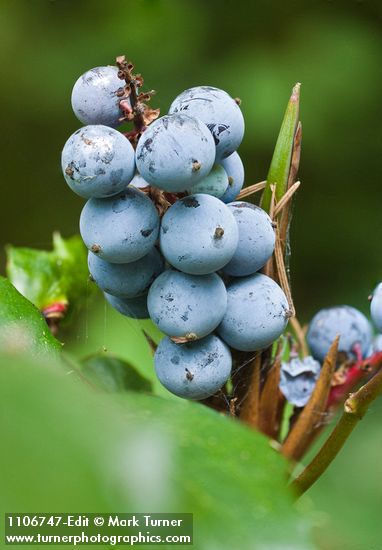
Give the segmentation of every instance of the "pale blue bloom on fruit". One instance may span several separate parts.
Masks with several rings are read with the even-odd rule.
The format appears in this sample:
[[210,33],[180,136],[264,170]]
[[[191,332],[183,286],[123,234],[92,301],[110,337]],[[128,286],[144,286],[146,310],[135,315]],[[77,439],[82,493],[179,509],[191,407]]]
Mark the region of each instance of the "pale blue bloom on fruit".
[[375,289],[372,296],[370,307],[371,314],[372,320],[378,332],[382,332],[382,283],[379,283]]
[[224,168],[220,164],[215,164],[209,174],[197,183],[190,189],[188,189],[188,192],[194,194],[199,193],[208,194],[213,196],[217,198],[221,198],[224,194],[228,186],[228,176]]
[[77,194],[87,199],[94,197],[103,198],[115,195],[124,190],[133,178],[135,167],[135,154],[132,146],[125,136],[112,128],[102,125],[88,125],[76,131],[66,142],[62,152],[61,163],[64,177],[69,187]]
[[225,384],[231,373],[232,361],[230,350],[218,337],[211,335],[195,342],[176,344],[167,337],[161,341],[156,351],[154,359],[156,373],[161,383],[171,392],[177,396],[193,400],[199,400],[204,399],[214,394]]
[[222,202],[229,203],[235,200],[239,194],[243,186],[244,182],[245,173],[244,172],[244,167],[240,157],[236,151],[228,157],[222,160],[221,159],[221,164],[225,170],[228,176],[229,180],[229,184],[225,193],[221,198]]
[[290,313],[287,300],[283,291],[276,282],[272,279],[262,274],[257,273],[246,277],[234,279],[227,285],[227,292],[228,300],[226,312],[217,330],[222,339],[232,348],[243,351],[256,351],[267,347],[280,337],[287,325]]
[[123,114],[119,106],[121,98],[116,93],[125,85],[124,81],[118,78],[118,68],[114,66],[103,66],[94,68],[89,70],[79,77],[74,86],[72,92],[71,100],[73,110],[77,118],[84,124],[103,124],[107,126],[115,127],[120,124],[119,119]]
[[83,208],[80,219],[80,232],[83,240],[88,249],[103,259],[112,263],[129,263],[138,260],[150,252],[154,246],[158,236],[159,228],[159,216],[153,203],[146,195],[133,187],[129,187],[117,196],[104,199],[90,199]]
[[343,305],[320,310],[313,318],[310,323],[307,335],[307,341],[313,357],[321,362],[325,359],[330,347],[337,335],[340,335],[338,350],[351,357],[356,359],[355,344],[359,344],[362,356],[366,358],[372,342],[372,330],[371,325],[366,317],[359,311],[351,306]]
[[213,139],[210,132],[203,122],[184,114],[176,114],[161,117],[151,124],[140,138],[136,151],[136,162],[139,173],[149,184],[169,192],[180,192],[192,187],[209,173],[215,161],[215,148]]
[[194,194],[179,200],[167,210],[162,219],[160,233],[160,245],[162,253],[170,264],[180,270],[190,274],[201,275],[215,272],[228,263],[233,256],[237,247],[239,237],[237,224],[231,211],[225,204],[215,197],[205,194]]
[[223,282],[219,276],[215,274],[201,276],[191,275],[172,270],[166,270],[153,283],[150,288],[148,298],[148,307],[151,319],[161,331],[170,336],[192,340],[201,338],[212,332],[221,322],[227,307],[227,293]]
[[105,292],[112,295],[124,298],[132,298],[147,292],[151,284],[155,279],[164,269],[164,262],[159,252],[154,248],[146,255],[137,261],[125,264],[108,262],[89,251],[88,258],[88,263],[89,271],[93,279],[100,288]]
[[273,253],[275,245],[275,233],[271,218],[264,210],[257,206],[247,202],[239,201],[227,205],[233,214],[237,223],[239,231],[239,239],[237,248],[231,260],[223,269],[224,273],[233,276],[246,276],[254,273],[264,266]]
[[206,124],[213,135],[216,147],[216,159],[219,161],[231,155],[239,147],[244,135],[244,119],[240,108],[237,103],[229,94],[222,90],[211,86],[198,86],[186,90],[179,95],[173,102],[170,107],[169,113],[183,113],[197,118]]
[[149,319],[149,314],[147,308],[147,294],[132,298],[123,298],[104,293],[105,298],[112,307],[121,314],[127,317],[135,319]]

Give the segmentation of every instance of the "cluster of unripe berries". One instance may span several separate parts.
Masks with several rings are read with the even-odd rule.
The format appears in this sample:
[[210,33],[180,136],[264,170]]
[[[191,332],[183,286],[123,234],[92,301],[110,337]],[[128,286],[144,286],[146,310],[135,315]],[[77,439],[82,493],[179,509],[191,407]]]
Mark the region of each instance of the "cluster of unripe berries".
[[[247,202],[234,201],[244,184],[244,168],[236,151],[244,136],[244,121],[238,103],[225,92],[216,88],[202,86],[186,90],[173,101],[168,114],[159,118],[143,131],[135,150],[125,135],[115,129],[121,121],[121,104],[131,100],[123,97],[123,82],[116,67],[99,67],[83,74],[73,87],[72,106],[77,117],[84,125],[69,138],[62,151],[62,168],[65,179],[72,190],[87,200],[80,217],[80,232],[89,252],[88,262],[91,275],[111,305],[124,315],[137,318],[150,318],[166,336],[160,343],[155,355],[155,371],[165,387],[179,396],[199,400],[214,394],[230,377],[232,362],[231,350],[256,351],[270,346],[284,331],[290,314],[286,295],[274,280],[259,272],[272,255],[275,244],[275,233],[271,219],[264,210]],[[161,218],[149,189],[159,190],[172,204]]]

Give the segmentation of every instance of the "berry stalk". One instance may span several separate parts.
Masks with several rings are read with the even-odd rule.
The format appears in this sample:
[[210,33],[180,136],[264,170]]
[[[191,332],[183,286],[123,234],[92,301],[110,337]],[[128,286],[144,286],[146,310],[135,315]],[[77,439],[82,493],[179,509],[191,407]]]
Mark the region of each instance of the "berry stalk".
[[[310,463],[304,470],[292,483],[292,487],[298,495],[302,494],[312,486],[315,482],[325,471],[340,451],[351,433],[358,423],[365,415],[370,405],[378,396],[382,394],[382,368],[377,374],[356,392],[351,394],[345,402],[342,416],[329,437],[323,445],[318,453]],[[382,359],[378,365],[382,366]]]

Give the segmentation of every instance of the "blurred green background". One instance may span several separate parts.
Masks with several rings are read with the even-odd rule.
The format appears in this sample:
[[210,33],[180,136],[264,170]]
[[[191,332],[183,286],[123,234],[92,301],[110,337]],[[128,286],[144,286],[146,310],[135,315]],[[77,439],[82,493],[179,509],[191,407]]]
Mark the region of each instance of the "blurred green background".
[[[10,243],[21,246],[50,247],[52,230],[59,229],[65,237],[77,232],[82,200],[69,191],[60,173],[60,152],[68,136],[80,126],[70,108],[71,89],[78,76],[93,66],[112,64],[117,54],[125,53],[144,75],[147,88],[158,90],[152,104],[166,112],[172,99],[185,88],[201,84],[214,84],[241,98],[247,131],[240,150],[246,169],[247,185],[265,178],[289,93],[295,81],[302,82],[303,149],[300,176],[303,184],[296,199],[292,231],[292,290],[300,318],[306,322],[319,307],[346,302],[368,312],[367,295],[382,276],[381,156],[382,86],[382,5],[380,1],[232,0],[112,0],[0,0],[1,114],[2,198],[0,222],[1,265],[4,261],[3,244]],[[376,406],[330,471],[310,494],[315,512],[322,549],[382,549],[382,542],[375,545],[382,501],[381,430],[382,404]],[[151,368],[150,354],[134,322],[124,320],[100,304],[87,309],[68,348],[87,353],[104,345],[138,363],[143,370]]]

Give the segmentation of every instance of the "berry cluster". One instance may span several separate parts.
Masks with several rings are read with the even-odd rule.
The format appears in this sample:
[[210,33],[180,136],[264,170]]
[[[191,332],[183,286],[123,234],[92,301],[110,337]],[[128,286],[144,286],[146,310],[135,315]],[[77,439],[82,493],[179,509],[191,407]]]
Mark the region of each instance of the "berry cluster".
[[[351,390],[368,375],[370,368],[375,362],[378,366],[381,359],[382,343],[382,334],[375,337],[373,327],[365,315],[352,306],[342,305],[319,310],[309,324],[306,337],[311,355],[301,358],[292,351],[290,360],[282,363],[280,375],[280,390],[288,401],[299,408],[305,406],[313,391],[323,363],[336,336],[340,336],[339,340],[335,375],[332,381],[332,388],[328,402],[329,408],[342,401]],[[378,332],[382,332],[382,283],[380,283],[370,297],[371,303],[371,319]]]
[[[128,317],[150,318],[165,335],[155,354],[155,370],[162,384],[176,395],[198,401],[212,395],[229,379],[232,366],[232,350],[255,351],[268,347],[283,333],[290,315],[288,301],[282,289],[273,279],[259,272],[271,257],[275,246],[275,232],[271,218],[259,207],[236,199],[244,183],[244,169],[237,151],[244,135],[244,122],[238,101],[216,87],[200,86],[184,91],[174,100],[167,115],[157,118],[159,113],[146,105],[153,92],[139,93],[143,78],[132,74],[133,67],[122,58],[117,58],[117,67],[98,67],[87,72],[77,80],[72,93],[72,106],[77,117],[85,126],[76,131],[65,144],[62,154],[62,170],[69,187],[76,193],[87,200],[80,217],[80,233],[89,251],[89,269],[92,277],[113,307]],[[134,121],[134,129],[124,134],[114,128],[125,121]]]

